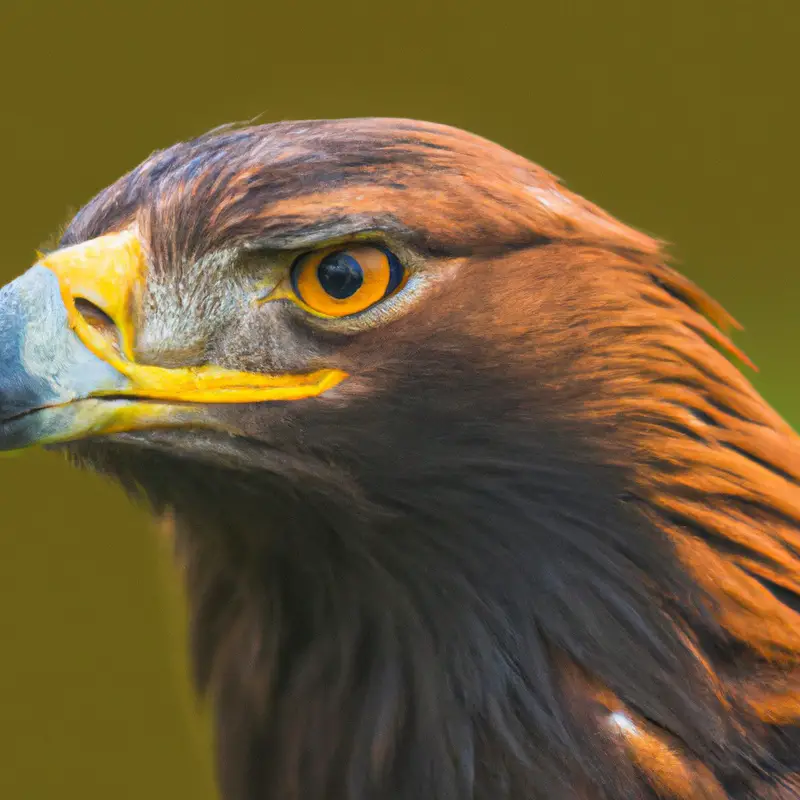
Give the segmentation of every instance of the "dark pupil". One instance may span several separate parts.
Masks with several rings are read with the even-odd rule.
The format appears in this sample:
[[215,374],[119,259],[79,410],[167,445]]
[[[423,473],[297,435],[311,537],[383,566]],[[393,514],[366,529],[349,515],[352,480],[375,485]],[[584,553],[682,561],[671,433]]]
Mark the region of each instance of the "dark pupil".
[[363,271],[357,260],[348,254],[340,252],[330,254],[322,259],[317,269],[318,279],[322,287],[331,297],[341,300],[349,298],[359,290],[363,283],[364,278]]

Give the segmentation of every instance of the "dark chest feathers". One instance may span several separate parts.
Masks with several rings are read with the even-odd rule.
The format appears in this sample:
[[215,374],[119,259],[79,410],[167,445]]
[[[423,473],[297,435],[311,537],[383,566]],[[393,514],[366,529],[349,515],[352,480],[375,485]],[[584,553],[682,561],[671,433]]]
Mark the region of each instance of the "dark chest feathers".
[[[507,448],[493,471],[463,471],[429,493],[396,482],[391,509],[342,482],[340,475],[322,470],[305,476],[306,493],[297,493],[295,473],[251,486],[239,476],[187,466],[171,473],[169,503],[177,515],[178,546],[188,579],[197,682],[216,708],[219,778],[224,800],[593,800],[601,798],[742,798],[784,800],[799,796],[800,739],[791,708],[758,714],[749,703],[759,691],[764,704],[795,674],[766,658],[762,648],[725,628],[714,602],[682,561],[653,509],[626,491],[624,470],[603,467],[581,472],[565,462],[513,476]],[[143,487],[158,508],[161,477],[151,468],[152,485]],[[194,499],[183,508],[173,500],[183,491]],[[403,498],[414,490],[413,511]]]

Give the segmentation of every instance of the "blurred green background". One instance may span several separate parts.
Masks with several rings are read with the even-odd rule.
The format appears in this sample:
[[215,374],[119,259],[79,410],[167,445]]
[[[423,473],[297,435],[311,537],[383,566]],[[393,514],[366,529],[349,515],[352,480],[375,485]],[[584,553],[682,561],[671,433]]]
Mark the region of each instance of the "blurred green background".
[[[681,268],[721,300],[748,328],[737,340],[762,368],[754,380],[769,400],[795,425],[800,424],[798,224],[798,104],[800,5],[796,0],[647,0],[475,2],[291,2],[139,0],[0,0],[0,151],[3,161],[0,195],[0,277],[5,281],[30,265],[35,247],[54,233],[73,210],[155,149],[230,120],[387,115],[427,118],[466,127],[550,167],[575,189],[630,223],[672,242]],[[0,799],[138,800],[212,799],[208,727],[194,702],[188,683],[180,589],[166,549],[145,516],[102,480],[72,471],[56,457],[38,453],[0,462],[2,514],[0,537]]]

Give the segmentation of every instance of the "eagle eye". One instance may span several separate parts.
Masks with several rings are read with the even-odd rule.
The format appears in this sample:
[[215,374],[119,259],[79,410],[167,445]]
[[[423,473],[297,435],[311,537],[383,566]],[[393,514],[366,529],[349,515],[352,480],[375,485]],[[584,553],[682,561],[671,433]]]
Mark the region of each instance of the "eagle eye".
[[292,287],[298,299],[312,312],[325,317],[344,317],[364,311],[393,293],[403,283],[404,269],[395,255],[388,250],[372,245],[356,245],[349,247],[329,248],[304,254],[297,259],[292,267],[291,276]]

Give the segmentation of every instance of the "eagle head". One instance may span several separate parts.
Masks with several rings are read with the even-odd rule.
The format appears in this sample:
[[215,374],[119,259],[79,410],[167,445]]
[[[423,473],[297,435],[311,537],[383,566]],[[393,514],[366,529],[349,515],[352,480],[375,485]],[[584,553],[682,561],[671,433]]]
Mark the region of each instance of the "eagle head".
[[668,266],[660,245],[567,190],[545,170],[485,139],[444,126],[396,119],[359,119],[226,128],[156,153],[89,202],[68,225],[59,246],[0,292],[0,446],[10,450],[41,443],[116,479],[171,526],[187,586],[197,687],[215,707],[218,776],[224,800],[591,800],[603,798],[786,798],[798,796],[800,700],[800,449],[794,433],[756,393],[732,361],[744,358],[725,335],[732,321],[710,298]]

